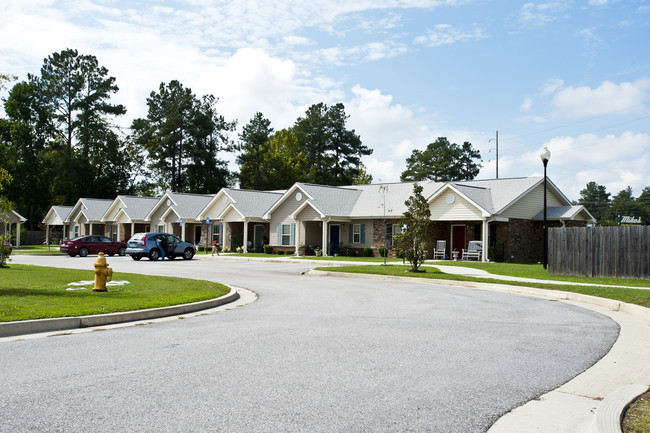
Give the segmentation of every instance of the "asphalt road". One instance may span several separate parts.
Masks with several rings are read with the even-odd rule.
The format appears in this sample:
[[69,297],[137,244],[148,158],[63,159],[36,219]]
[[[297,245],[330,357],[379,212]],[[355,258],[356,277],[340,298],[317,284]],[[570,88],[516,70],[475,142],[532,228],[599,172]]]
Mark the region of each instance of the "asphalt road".
[[[46,431],[67,432],[162,432],[166,431],[281,432],[483,432],[504,413],[568,381],[592,365],[607,352],[618,336],[618,324],[601,315],[559,302],[464,288],[300,275],[307,265],[203,260],[154,262],[108,257],[108,263],[117,272],[131,272],[209,279],[248,288],[260,294],[257,301],[244,307],[193,318],[103,331],[0,343],[0,432]],[[14,262],[91,269],[96,258],[14,256]]]

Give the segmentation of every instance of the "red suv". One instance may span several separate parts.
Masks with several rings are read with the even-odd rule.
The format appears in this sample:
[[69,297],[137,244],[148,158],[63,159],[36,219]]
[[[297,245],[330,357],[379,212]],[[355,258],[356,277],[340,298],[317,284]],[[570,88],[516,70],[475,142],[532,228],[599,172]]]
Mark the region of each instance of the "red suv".
[[97,254],[101,251],[110,256],[117,254],[121,256],[125,256],[127,244],[123,242],[114,242],[109,238],[105,236],[93,235],[89,235],[76,238],[72,240],[62,241],[60,245],[60,251],[73,257],[78,254],[80,257],[85,257],[89,254]]

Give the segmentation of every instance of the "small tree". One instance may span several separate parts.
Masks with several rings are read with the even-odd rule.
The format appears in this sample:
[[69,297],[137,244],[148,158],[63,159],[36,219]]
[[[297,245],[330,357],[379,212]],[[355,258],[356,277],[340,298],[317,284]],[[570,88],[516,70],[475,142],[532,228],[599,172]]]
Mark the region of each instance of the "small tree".
[[407,210],[403,215],[399,223],[406,229],[401,233],[396,235],[399,244],[404,251],[405,256],[411,265],[410,272],[418,272],[420,266],[425,262],[425,252],[423,243],[427,227],[430,221],[430,209],[424,196],[422,195],[423,187],[415,183],[413,189],[413,195],[408,198],[405,202]]
[[[0,167],[0,222],[4,228],[8,222],[8,218],[11,208],[11,204],[3,194],[4,185],[10,183],[13,177],[4,169]],[[0,268],[6,267],[6,263],[10,260],[9,257],[11,253],[11,247],[9,246],[10,236],[0,232]]]

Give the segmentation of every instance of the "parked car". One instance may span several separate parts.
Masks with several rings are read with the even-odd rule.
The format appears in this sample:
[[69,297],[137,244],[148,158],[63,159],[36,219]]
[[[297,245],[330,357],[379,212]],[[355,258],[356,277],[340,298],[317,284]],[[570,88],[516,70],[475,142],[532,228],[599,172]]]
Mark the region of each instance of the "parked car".
[[125,242],[115,242],[106,236],[92,235],[78,237],[72,240],[62,241],[60,245],[60,251],[73,257],[77,255],[84,257],[90,254],[97,254],[101,251],[110,256],[117,254],[121,256],[125,256],[127,245]]
[[186,260],[192,259],[195,253],[195,248],[191,243],[185,242],[173,234],[152,232],[146,233],[136,233],[128,240],[127,245],[126,254],[129,254],[133,260],[139,260],[143,257],[147,257],[153,261],[157,260],[162,256],[161,247],[159,244],[166,245],[166,249],[164,257],[172,260],[179,256]]

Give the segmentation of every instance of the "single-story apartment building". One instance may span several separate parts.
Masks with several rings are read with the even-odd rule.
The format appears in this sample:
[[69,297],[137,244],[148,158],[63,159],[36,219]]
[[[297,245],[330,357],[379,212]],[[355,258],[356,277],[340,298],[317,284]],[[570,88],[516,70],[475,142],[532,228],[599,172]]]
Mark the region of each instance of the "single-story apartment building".
[[21,238],[20,234],[21,230],[21,225],[28,220],[14,210],[9,210],[8,212],[4,212],[0,213],[0,222],[1,232],[5,235],[11,235],[16,246],[20,248],[21,242]]
[[[394,247],[394,236],[403,230],[399,220],[406,210],[405,201],[412,195],[414,182],[340,186],[317,185],[299,182],[284,191],[258,191],[224,188],[215,194],[186,194],[167,192],[159,200],[121,196],[106,204],[100,220],[109,231],[112,223],[132,224],[128,234],[145,229],[170,232],[193,244],[207,244],[215,240],[232,251],[241,246],[244,251],[258,249],[265,243],[290,252],[320,249],[324,255],[336,255],[344,248],[363,252],[364,248]],[[497,258],[517,262],[536,262],[541,260],[543,252],[543,210],[544,177],[530,177],[444,182],[425,181],[420,183],[431,212],[431,221],[425,240],[426,248],[431,256],[437,241],[445,241],[447,257],[466,248],[470,241],[482,241],[482,260]],[[547,181],[547,220],[549,226],[585,226],[596,221],[583,206],[574,206],[552,181]],[[92,228],[89,206],[100,205],[81,198],[67,219]],[[143,209],[155,202],[145,216]],[[143,206],[135,213],[136,201]]]

